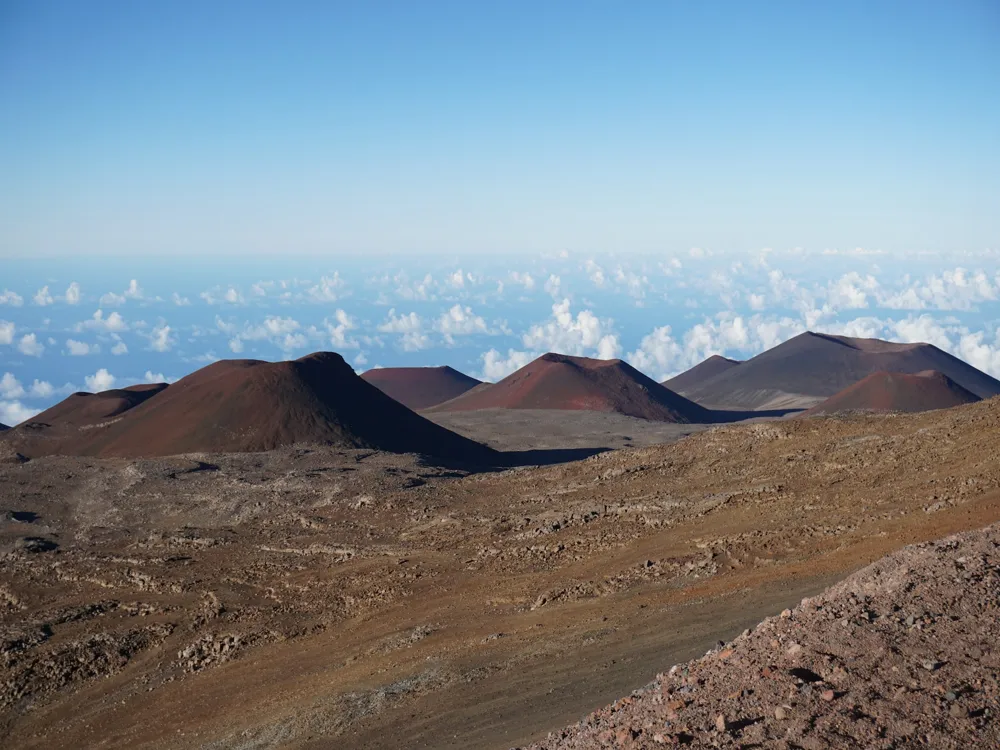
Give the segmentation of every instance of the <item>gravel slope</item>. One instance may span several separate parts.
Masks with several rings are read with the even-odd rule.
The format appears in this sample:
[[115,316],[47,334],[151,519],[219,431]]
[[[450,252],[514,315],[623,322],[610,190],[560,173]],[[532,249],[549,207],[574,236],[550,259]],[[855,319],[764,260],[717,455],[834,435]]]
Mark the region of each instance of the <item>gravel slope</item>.
[[646,687],[530,747],[539,750],[669,746],[809,748],[1000,747],[1000,684],[1000,653],[995,649],[1000,633],[1000,524],[981,530],[907,547],[859,571],[828,591],[774,617],[698,660],[674,667]]

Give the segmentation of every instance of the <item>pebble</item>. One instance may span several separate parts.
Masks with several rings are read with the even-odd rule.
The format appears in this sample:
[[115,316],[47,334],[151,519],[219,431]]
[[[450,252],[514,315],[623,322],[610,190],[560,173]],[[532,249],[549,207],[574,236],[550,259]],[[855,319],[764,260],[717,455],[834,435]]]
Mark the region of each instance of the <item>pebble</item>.
[[774,715],[776,720],[782,721],[787,717],[787,713],[785,709],[780,706],[774,709]]
[[716,728],[719,732],[725,732],[727,728],[727,722],[725,717],[723,714],[719,714],[716,718],[715,724]]

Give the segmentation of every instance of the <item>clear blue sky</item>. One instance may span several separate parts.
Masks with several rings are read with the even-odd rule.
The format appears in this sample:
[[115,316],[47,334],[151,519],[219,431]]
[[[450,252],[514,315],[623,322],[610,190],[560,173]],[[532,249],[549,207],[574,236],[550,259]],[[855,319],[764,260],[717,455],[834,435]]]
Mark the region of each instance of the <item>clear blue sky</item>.
[[876,247],[893,250],[1000,248],[1000,4],[993,0],[877,2],[353,2],[136,2],[0,0],[0,257],[144,255],[427,253],[515,253],[559,250],[643,252],[699,246],[722,251],[765,247]]

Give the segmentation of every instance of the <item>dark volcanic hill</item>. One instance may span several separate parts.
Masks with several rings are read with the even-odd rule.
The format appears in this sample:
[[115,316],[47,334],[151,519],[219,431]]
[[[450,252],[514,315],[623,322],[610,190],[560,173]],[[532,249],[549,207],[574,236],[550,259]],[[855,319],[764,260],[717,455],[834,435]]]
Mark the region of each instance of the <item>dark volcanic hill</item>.
[[456,461],[493,462],[498,454],[488,448],[442,428],[417,415],[357,376],[338,354],[323,351],[294,361],[272,363],[254,360],[229,360],[216,362],[185,377],[109,423],[76,430],[72,436],[47,435],[44,426],[12,430],[25,438],[17,447],[28,456],[58,453],[107,457],[152,457],[197,452],[257,452],[300,443],[421,453]]
[[164,382],[154,384],[142,384],[95,393],[83,392],[74,393],[59,403],[32,418],[29,422],[39,425],[46,425],[54,427],[78,427],[95,425],[118,416],[151,398],[168,387]]
[[703,405],[716,408],[747,409],[809,408],[874,373],[881,371],[915,374],[927,370],[936,370],[981,399],[1000,394],[1000,381],[932,345],[923,343],[902,344],[873,339],[862,339],[806,332],[686,390],[685,396]]
[[431,411],[460,411],[497,408],[516,409],[589,410],[615,413],[652,420],[683,423],[702,423],[714,420],[711,412],[660,385],[621,360],[600,360],[549,353],[542,356],[495,384],[485,388],[479,387],[432,409]]
[[731,369],[739,365],[740,361],[731,359],[718,355],[713,355],[697,365],[678,375],[663,382],[662,385],[678,393],[683,393],[688,389],[694,387],[715,376]]
[[848,411],[881,411],[914,412],[942,409],[980,401],[980,398],[938,371],[926,371],[915,374],[880,372],[874,373],[803,413],[803,417],[808,416]]
[[8,426],[1,423],[0,424],[0,432],[10,429]]
[[360,376],[392,398],[413,410],[426,409],[454,398],[468,391],[482,382],[447,366],[440,367],[407,367],[371,369]]

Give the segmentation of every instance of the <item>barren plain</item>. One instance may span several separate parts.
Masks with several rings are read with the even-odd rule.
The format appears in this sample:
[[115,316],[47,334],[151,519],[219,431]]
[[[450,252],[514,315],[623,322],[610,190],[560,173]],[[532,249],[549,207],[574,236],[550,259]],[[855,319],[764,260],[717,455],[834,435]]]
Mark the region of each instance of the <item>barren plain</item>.
[[611,451],[570,463],[492,471],[435,467],[416,456],[302,446],[255,454],[201,454],[146,460],[45,457],[21,463],[12,453],[0,467],[0,712],[0,742],[7,747],[192,747],[499,748],[527,744],[646,684],[675,664],[692,658],[901,547],[1000,521],[1000,401],[994,399],[955,409],[911,415],[837,417],[717,426],[668,444]]

